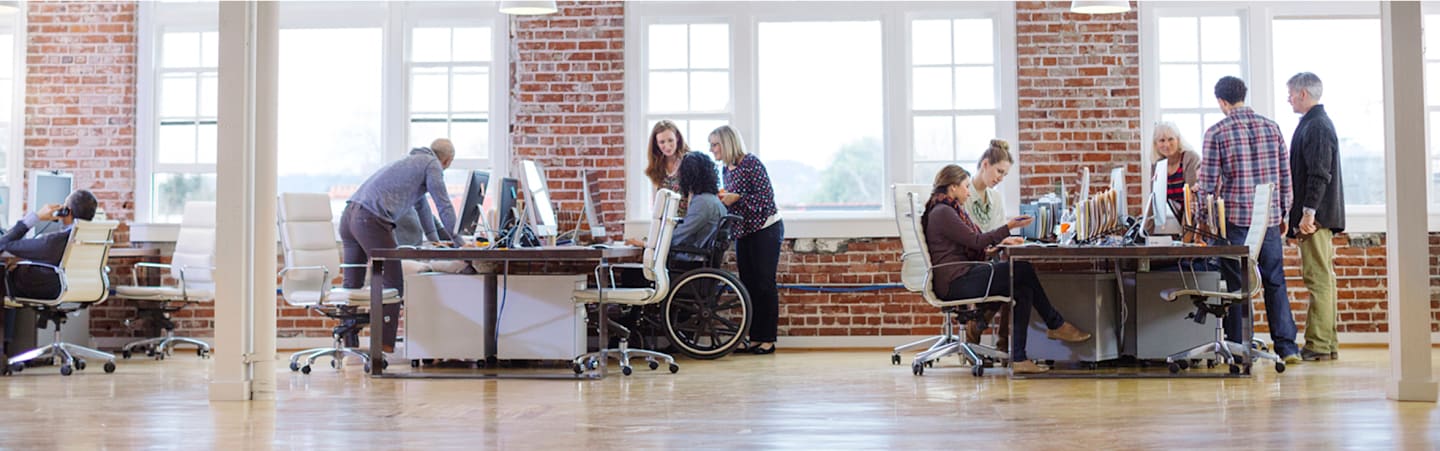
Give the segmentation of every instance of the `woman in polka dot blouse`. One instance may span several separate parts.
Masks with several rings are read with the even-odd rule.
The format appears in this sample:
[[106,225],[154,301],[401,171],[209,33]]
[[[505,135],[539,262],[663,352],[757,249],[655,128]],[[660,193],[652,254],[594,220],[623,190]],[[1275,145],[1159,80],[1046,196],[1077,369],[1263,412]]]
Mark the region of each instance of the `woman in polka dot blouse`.
[[755,155],[746,153],[739,133],[729,126],[721,126],[709,134],[710,149],[716,159],[726,165],[723,172],[724,190],[720,197],[730,212],[743,218],[735,231],[737,264],[741,281],[751,296],[753,311],[753,322],[749,332],[750,347],[738,351],[756,354],[769,354],[775,351],[779,305],[776,275],[784,232],[784,227],[774,200],[773,190],[766,168]]

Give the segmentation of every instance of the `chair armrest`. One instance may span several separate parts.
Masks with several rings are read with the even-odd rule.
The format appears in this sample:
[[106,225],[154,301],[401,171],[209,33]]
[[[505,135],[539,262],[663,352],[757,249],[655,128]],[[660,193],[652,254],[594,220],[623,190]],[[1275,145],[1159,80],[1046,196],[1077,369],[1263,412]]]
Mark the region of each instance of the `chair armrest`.
[[281,279],[281,296],[288,298],[288,291],[286,287],[287,274],[292,271],[317,271],[321,272],[321,277],[319,283],[319,290],[321,303],[326,300],[331,283],[329,275],[329,269],[325,266],[299,266],[295,267],[287,267],[283,268],[278,272]]
[[187,289],[186,276],[186,271],[189,269],[206,269],[213,272],[215,270],[215,266],[184,265],[178,271],[180,275],[179,287],[181,291],[181,297],[184,299],[189,300]]
[[369,264],[340,264],[339,267],[343,269],[344,268],[369,268]]
[[[957,262],[949,262],[930,266],[926,274],[927,279],[933,276],[933,272],[937,268],[955,266],[986,266],[992,268],[988,279],[986,288],[983,297],[989,297],[994,278],[994,273],[993,268],[996,262],[992,261],[975,262],[967,261],[961,261]],[[929,285],[928,279],[926,284]]]
[[154,269],[172,269],[172,265],[162,263],[140,262],[132,265],[132,286],[141,286],[138,282],[138,274],[141,268]]

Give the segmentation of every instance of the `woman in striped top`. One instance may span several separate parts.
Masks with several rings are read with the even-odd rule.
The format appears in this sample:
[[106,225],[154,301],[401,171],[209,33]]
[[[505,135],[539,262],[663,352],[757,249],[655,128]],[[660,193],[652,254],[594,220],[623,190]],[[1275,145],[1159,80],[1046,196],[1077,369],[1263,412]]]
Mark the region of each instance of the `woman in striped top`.
[[1198,171],[1201,161],[1200,155],[1181,137],[1175,124],[1171,122],[1159,122],[1153,131],[1155,151],[1158,159],[1165,159],[1168,164],[1166,175],[1167,185],[1167,199],[1175,203],[1183,202],[1184,198],[1183,186],[1187,184],[1196,185],[1198,178]]

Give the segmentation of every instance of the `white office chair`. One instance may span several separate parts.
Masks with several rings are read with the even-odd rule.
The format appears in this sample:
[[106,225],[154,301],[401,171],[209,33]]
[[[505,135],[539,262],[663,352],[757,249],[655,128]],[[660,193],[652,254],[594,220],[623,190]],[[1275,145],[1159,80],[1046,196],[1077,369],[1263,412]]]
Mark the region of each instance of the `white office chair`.
[[1217,321],[1214,341],[1196,346],[1166,357],[1170,373],[1176,373],[1188,367],[1190,360],[1209,356],[1228,364],[1231,374],[1249,373],[1253,361],[1243,358],[1247,356],[1274,361],[1276,373],[1284,373],[1285,363],[1277,355],[1258,349],[1248,349],[1245,345],[1225,340],[1223,326],[1224,318],[1231,305],[1249,301],[1261,292],[1263,286],[1258,267],[1258,258],[1265,239],[1271,212],[1270,200],[1274,189],[1274,184],[1262,184],[1255,187],[1250,226],[1245,242],[1248,249],[1248,268],[1241,269],[1251,273],[1249,288],[1233,292],[1220,292],[1188,287],[1163,290],[1159,295],[1168,302],[1174,302],[1180,299],[1189,299],[1198,309],[1191,317],[1198,323],[1203,324],[1205,316],[1214,316]]
[[[956,332],[955,323],[983,319],[982,304],[997,303],[1013,303],[1009,297],[994,295],[958,300],[940,300],[933,293],[933,270],[945,266],[990,266],[991,262],[955,262],[932,266],[924,234],[924,226],[921,219],[932,189],[931,185],[913,184],[898,184],[893,186],[896,221],[903,247],[901,280],[907,291],[919,294],[930,304],[940,309],[944,317],[941,334],[894,348],[891,362],[897,365],[901,363],[901,352],[914,349],[927,348],[915,356],[911,366],[914,375],[923,375],[925,367],[946,356],[959,354],[972,365],[972,375],[982,376],[987,363],[1007,361],[1010,355],[989,346],[966,343]],[[993,280],[993,271],[991,284],[1009,282],[1006,280]]]
[[[320,357],[330,356],[332,368],[341,369],[345,356],[354,356],[361,359],[366,373],[370,372],[370,359],[366,351],[344,346],[345,342],[357,342],[359,333],[369,321],[370,288],[349,289],[333,287],[333,279],[346,267],[365,267],[369,265],[341,265],[334,225],[331,220],[330,198],[324,193],[282,193],[279,200],[277,217],[284,256],[285,267],[280,271],[282,297],[289,305],[310,309],[342,323],[332,330],[333,346],[303,350],[295,353],[290,360],[290,370],[310,374],[313,363]],[[384,289],[384,304],[400,303],[397,289]],[[385,362],[380,362],[383,368],[389,365]]]
[[[637,308],[661,302],[669,295],[670,285],[667,261],[680,198],[678,193],[662,188],[656,195],[652,210],[652,217],[643,257],[643,274],[654,286],[645,288],[627,288],[607,287],[602,292],[598,289],[575,290],[574,298],[577,303],[597,304],[598,321],[609,321],[605,304],[629,305]],[[624,375],[631,375],[633,370],[628,361],[633,357],[645,357],[651,369],[658,369],[658,358],[666,362],[671,373],[677,372],[679,368],[671,355],[648,350],[629,349],[628,341],[629,330],[613,321],[608,326],[619,329],[619,349],[606,349],[607,343],[601,343],[601,350],[576,357],[572,363],[572,368],[577,374],[598,367],[599,359],[609,356],[618,359]],[[611,271],[617,266],[608,264],[596,269],[597,283],[606,283],[607,279],[601,277],[602,270]],[[612,273],[608,279],[612,284],[616,277]]]
[[16,297],[10,277],[14,272],[8,272],[5,281],[9,288],[6,303],[8,307],[36,309],[41,321],[55,323],[54,343],[18,354],[8,360],[8,371],[15,372],[23,371],[25,362],[41,359],[58,359],[60,363],[60,374],[67,376],[76,370],[85,370],[87,358],[103,360],[105,373],[115,372],[115,356],[92,348],[63,342],[61,336],[61,329],[70,314],[104,301],[109,296],[110,284],[108,276],[109,270],[105,265],[118,222],[76,220],[59,266],[39,262],[23,261],[16,264],[45,267],[55,271],[60,281],[60,292],[55,299],[41,299]]
[[[129,359],[135,349],[144,350],[147,355],[160,360],[171,354],[176,344],[186,343],[195,345],[199,356],[208,358],[211,347],[207,342],[195,338],[174,336],[175,323],[171,319],[173,313],[193,304],[212,301],[214,296],[215,203],[192,201],[185,204],[183,217],[171,262],[167,264],[143,262],[135,264],[132,270],[132,285],[115,287],[116,297],[136,301],[137,316],[148,323],[158,324],[164,332],[163,336],[128,343],[122,349],[122,357]],[[142,269],[168,270],[171,277],[176,281],[176,285],[142,286],[139,282],[139,275]]]

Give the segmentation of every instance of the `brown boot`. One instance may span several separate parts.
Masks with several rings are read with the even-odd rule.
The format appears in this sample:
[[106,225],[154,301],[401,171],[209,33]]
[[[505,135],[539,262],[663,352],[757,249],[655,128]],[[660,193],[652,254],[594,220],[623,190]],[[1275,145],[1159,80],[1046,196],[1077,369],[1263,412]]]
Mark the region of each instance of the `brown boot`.
[[1025,360],[1027,361],[1012,362],[1010,366],[1012,374],[1031,374],[1044,373],[1049,371],[1049,368],[1041,366],[1032,360]]
[[1047,331],[1047,337],[1051,339],[1057,339],[1065,342],[1074,343],[1083,342],[1091,338],[1091,334],[1082,331],[1069,322],[1065,322],[1062,326],[1056,329]]
[[981,321],[967,321],[964,326],[966,334],[966,343],[979,344],[984,330]]
[[1011,310],[1008,306],[1000,308],[999,317],[1000,317],[997,329],[996,349],[1002,352],[1009,352],[1009,341],[1011,334]]

